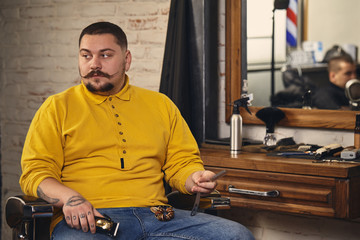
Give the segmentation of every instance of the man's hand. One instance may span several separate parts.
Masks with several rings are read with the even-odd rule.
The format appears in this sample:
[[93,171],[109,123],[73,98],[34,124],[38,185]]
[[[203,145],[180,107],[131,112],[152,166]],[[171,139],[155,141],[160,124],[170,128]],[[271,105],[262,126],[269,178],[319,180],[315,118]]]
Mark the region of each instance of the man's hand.
[[95,216],[103,217],[92,205],[92,204],[83,197],[77,192],[70,188],[63,185],[63,184],[52,178],[45,178],[39,185],[37,191],[38,197],[42,198],[46,201],[54,205],[55,207],[62,208],[64,215],[66,223],[72,228],[80,229],[85,232],[91,231],[92,234],[96,232],[95,220]]
[[215,189],[217,185],[217,181],[212,181],[211,178],[216,174],[212,172],[207,170],[203,171],[198,171],[191,174],[187,179],[185,185],[185,187],[189,192],[194,193],[200,192],[201,193],[210,193]]
[[68,225],[73,228],[80,229],[85,232],[91,231],[91,233],[96,233],[95,220],[94,216],[102,216],[89,202],[80,195],[76,195],[71,197],[67,201],[63,206],[63,211],[65,219]]

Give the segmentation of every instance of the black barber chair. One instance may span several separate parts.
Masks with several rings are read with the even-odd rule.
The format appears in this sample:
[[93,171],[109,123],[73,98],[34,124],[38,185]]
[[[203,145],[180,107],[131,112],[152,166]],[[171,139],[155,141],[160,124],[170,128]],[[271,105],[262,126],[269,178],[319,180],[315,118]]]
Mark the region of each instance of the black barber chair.
[[50,225],[50,221],[53,214],[53,206],[40,198],[28,196],[22,195],[24,196],[19,196],[11,197],[7,199],[5,211],[7,224],[12,228],[12,239],[15,240],[19,239],[30,240],[38,240],[49,239],[50,237],[49,229]]
[[[7,224],[12,228],[12,240],[49,240],[50,238],[49,227],[51,218],[53,214],[53,209],[52,205],[39,198],[21,195],[23,196],[15,196],[7,199],[5,212]],[[219,193],[216,191],[207,196],[201,198],[199,208],[203,211],[209,210],[230,209],[230,198],[222,198]],[[176,208],[187,209],[191,209],[195,200],[195,195],[186,195],[182,194],[177,191],[173,191],[167,195],[169,200],[169,204]]]

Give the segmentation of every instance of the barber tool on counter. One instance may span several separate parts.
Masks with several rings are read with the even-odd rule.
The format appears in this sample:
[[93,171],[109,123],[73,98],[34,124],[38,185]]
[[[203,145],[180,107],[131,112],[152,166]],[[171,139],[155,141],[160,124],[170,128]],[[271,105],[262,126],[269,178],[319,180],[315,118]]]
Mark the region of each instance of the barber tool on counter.
[[334,154],[339,152],[343,150],[343,147],[339,144],[330,144],[316,150],[315,153],[315,159],[322,159],[326,157],[333,156]]
[[286,116],[285,115],[283,111],[275,107],[266,107],[256,112],[256,117],[263,121],[265,123],[266,127],[266,134],[264,138],[263,144],[269,146],[277,145],[276,144],[276,138],[274,132],[275,125],[282,119]]
[[315,155],[316,161],[312,161],[315,163],[344,163],[348,164],[350,163],[354,163],[358,164],[359,162],[360,153],[360,149],[356,149],[352,146],[344,148],[343,148],[338,144],[331,144],[329,145],[322,147],[324,148],[319,149]]
[[243,139],[242,132],[242,126],[243,124],[239,109],[240,107],[244,107],[251,115],[250,109],[249,111],[248,105],[249,97],[243,97],[233,102],[233,111],[230,122],[231,122],[230,131],[230,152],[232,153],[236,153],[240,151],[242,146],[242,137]]
[[358,158],[359,158],[360,154],[360,149],[350,148],[346,148],[343,150],[342,151],[340,155],[340,158],[346,160],[354,160]]

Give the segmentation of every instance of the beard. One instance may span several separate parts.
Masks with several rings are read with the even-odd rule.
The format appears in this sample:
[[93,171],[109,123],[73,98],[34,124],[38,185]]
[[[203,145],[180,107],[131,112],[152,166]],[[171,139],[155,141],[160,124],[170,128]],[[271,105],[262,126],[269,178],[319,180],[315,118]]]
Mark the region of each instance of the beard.
[[[85,83],[86,88],[91,92],[96,93],[103,93],[111,91],[115,86],[111,83],[103,83],[105,84],[99,87],[96,87],[95,84],[94,84],[89,81],[86,85]],[[99,70],[94,70],[83,76],[81,74],[79,69],[80,76],[85,79],[89,79],[93,77],[95,76],[93,75],[104,77],[109,79],[119,73],[119,72],[116,73],[112,75],[106,73]],[[99,84],[100,80],[95,78],[95,82]]]
[[92,83],[89,82],[85,85],[86,87],[89,91],[94,93],[99,92],[108,92],[114,88],[114,86],[112,83],[108,83],[104,84],[104,86],[99,87],[101,88],[95,88]]

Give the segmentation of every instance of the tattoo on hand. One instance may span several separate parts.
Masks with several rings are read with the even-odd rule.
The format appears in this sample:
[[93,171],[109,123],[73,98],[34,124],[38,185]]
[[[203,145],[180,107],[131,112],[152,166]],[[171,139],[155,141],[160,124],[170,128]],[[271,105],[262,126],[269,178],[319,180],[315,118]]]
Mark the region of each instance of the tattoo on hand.
[[73,196],[71,197],[70,197],[66,204],[66,206],[68,206],[72,207],[77,206],[85,202],[86,201],[83,197],[79,196]]
[[52,198],[46,195],[40,187],[38,187],[37,192],[37,194],[38,196],[46,201],[51,204],[55,204],[59,202],[59,199],[55,198]]

